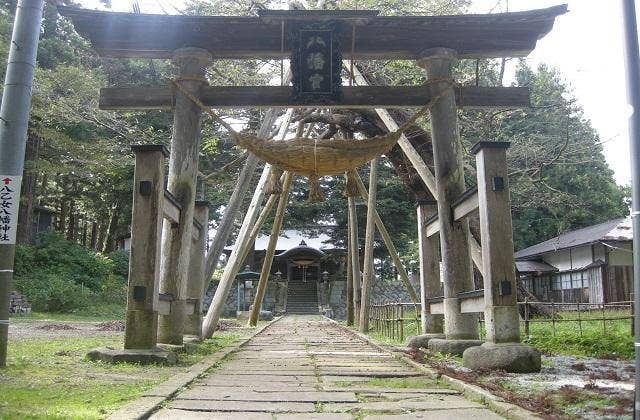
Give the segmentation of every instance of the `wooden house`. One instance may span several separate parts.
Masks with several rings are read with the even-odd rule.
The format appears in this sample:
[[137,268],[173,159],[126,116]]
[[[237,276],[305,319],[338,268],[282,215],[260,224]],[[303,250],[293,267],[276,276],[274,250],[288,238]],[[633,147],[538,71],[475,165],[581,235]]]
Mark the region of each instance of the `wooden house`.
[[565,233],[515,253],[517,272],[524,287],[542,301],[593,303],[606,303],[632,300],[633,289],[632,223],[630,218],[620,218],[596,225]]

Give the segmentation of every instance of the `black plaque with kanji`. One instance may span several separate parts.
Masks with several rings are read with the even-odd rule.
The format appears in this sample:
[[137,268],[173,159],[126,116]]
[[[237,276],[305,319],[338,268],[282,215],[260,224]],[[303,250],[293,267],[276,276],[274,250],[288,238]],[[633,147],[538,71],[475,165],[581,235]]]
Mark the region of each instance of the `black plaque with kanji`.
[[330,23],[307,23],[294,25],[290,33],[290,38],[292,50],[291,65],[293,90],[292,91],[292,101],[299,104],[314,103],[332,104],[340,102],[342,98],[341,85],[341,74],[342,56],[339,39],[341,27],[339,23],[332,22]]

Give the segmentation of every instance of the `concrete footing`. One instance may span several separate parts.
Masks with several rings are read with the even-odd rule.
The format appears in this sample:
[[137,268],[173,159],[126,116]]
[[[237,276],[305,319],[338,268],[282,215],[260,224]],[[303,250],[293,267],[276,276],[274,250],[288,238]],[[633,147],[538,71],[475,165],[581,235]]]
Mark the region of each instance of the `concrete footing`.
[[446,335],[442,334],[432,333],[425,334],[416,336],[408,337],[406,342],[406,346],[410,348],[427,348],[430,340],[435,339],[444,339]]
[[527,345],[519,343],[503,343],[499,344],[485,343],[483,345],[469,348],[463,352],[463,366],[473,370],[502,370],[512,373],[526,373],[539,372],[541,368],[541,356],[539,351]]
[[429,340],[428,345],[429,350],[440,353],[462,356],[466,349],[473,347],[480,346],[483,344],[483,340],[467,339],[439,339],[436,338]]
[[122,362],[144,364],[162,364],[173,365],[177,363],[178,359],[175,353],[157,348],[148,350],[146,349],[141,350],[137,349],[122,349],[98,348],[88,352],[87,357],[93,361],[101,361],[109,363],[118,363]]

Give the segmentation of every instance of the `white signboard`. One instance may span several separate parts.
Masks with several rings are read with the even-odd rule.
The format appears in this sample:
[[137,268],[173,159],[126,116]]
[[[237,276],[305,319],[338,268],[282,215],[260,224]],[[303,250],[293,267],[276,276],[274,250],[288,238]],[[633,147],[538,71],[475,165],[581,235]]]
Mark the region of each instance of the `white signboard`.
[[19,200],[22,176],[0,175],[0,245],[15,244],[16,240],[16,236],[18,219]]

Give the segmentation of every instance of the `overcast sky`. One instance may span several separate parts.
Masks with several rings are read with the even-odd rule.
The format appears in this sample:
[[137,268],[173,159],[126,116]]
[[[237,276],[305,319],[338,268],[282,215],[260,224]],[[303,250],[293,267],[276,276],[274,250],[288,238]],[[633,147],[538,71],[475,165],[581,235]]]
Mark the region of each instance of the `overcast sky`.
[[[617,182],[624,185],[630,182],[627,122],[629,111],[626,101],[624,68],[622,22],[620,0],[599,1],[595,0],[509,0],[509,11],[518,11],[569,3],[569,13],[559,18],[552,32],[540,41],[528,60],[534,66],[542,62],[558,68],[564,78],[570,85],[589,119],[600,135],[608,163],[615,173]],[[174,6],[179,6],[183,0],[138,0],[143,13],[176,13]],[[499,0],[474,0],[470,12],[479,13],[496,12],[500,11],[496,6]],[[130,0],[112,0],[113,10],[130,11]],[[87,7],[95,7],[98,0],[80,0]]]

